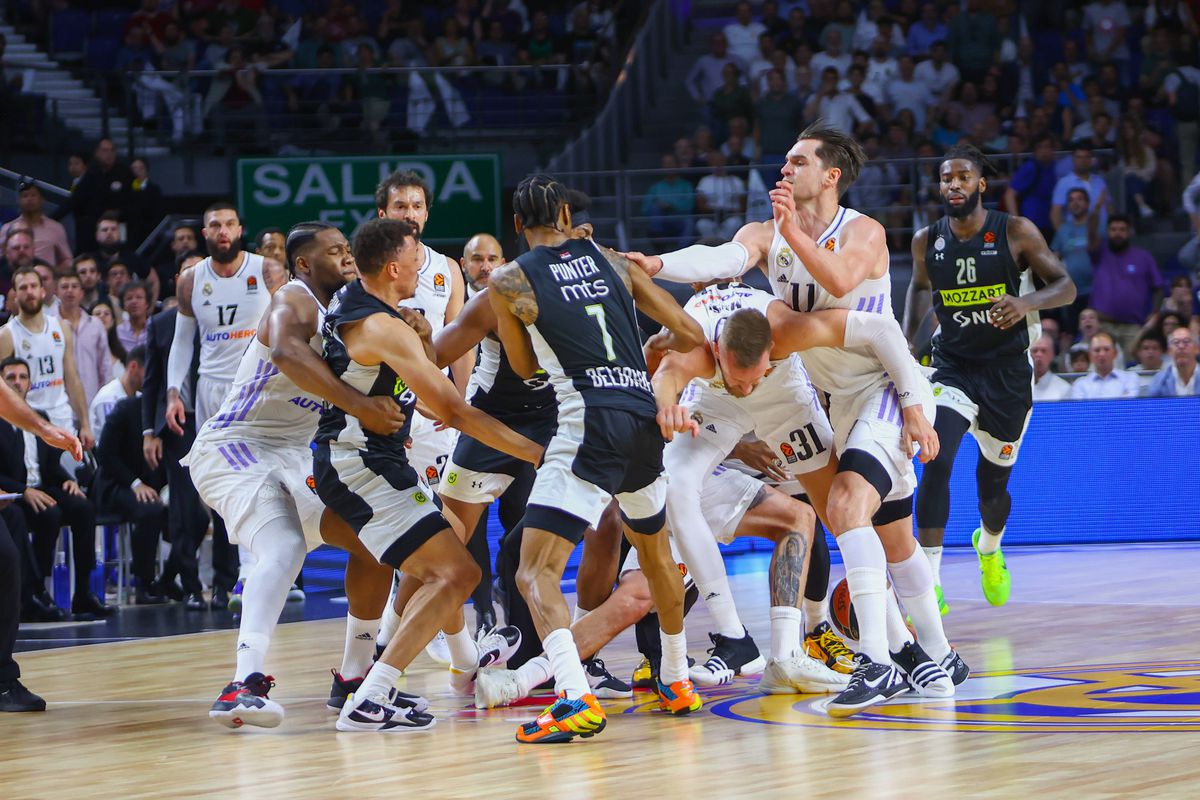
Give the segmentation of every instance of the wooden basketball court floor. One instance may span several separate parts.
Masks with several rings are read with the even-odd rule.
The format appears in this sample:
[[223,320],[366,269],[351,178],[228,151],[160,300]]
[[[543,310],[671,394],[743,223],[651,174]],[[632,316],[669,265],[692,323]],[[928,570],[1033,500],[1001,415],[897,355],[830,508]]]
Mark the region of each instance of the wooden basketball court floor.
[[[634,798],[657,797],[804,797],[868,798],[1200,796],[1200,581],[1200,545],[1128,546],[1013,549],[1007,556],[1014,578],[1013,601],[999,610],[983,603],[971,551],[948,552],[942,574],[952,612],[946,619],[948,635],[972,667],[973,675],[953,700],[920,702],[905,696],[848,721],[831,721],[813,696],[763,697],[750,677],[705,693],[705,709],[687,718],[670,718],[654,712],[650,696],[639,693],[633,701],[605,701],[610,727],[595,739],[542,747],[515,744],[514,729],[543,705],[478,713],[447,694],[444,672],[422,655],[405,678],[408,689],[429,696],[440,724],[426,736],[336,733],[323,701],[344,640],[341,619],[280,625],[268,667],[280,683],[272,695],[287,707],[287,718],[276,730],[226,730],[208,719],[206,709],[231,673],[234,632],[226,631],[62,648],[19,655],[26,683],[50,701],[47,714],[4,715],[0,723],[0,798],[217,796],[234,798],[479,797]],[[768,645],[766,559],[747,555],[733,583],[744,618],[764,651]],[[637,659],[630,632],[601,653],[613,671],[627,678]],[[692,655],[703,657],[709,621],[701,603],[687,621]]]

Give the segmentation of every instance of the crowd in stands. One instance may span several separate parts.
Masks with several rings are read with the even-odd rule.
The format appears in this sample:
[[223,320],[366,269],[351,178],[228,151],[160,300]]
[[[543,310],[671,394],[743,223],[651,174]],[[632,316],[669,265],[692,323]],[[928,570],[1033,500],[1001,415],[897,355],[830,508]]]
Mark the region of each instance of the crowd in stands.
[[[88,72],[121,75],[119,99],[146,125],[157,125],[177,143],[208,133],[218,149],[246,142],[260,149],[265,141],[305,143],[338,129],[368,132],[363,142],[379,146],[393,130],[424,133],[434,119],[455,126],[529,122],[520,114],[562,112],[598,95],[612,78],[619,32],[631,32],[641,11],[637,4],[612,0],[458,0],[440,3],[403,0],[187,0],[142,0],[135,9],[102,9],[89,2],[56,3],[49,17],[47,39],[61,49],[82,49]],[[459,69],[419,73],[377,71],[382,67],[430,67]],[[480,67],[527,67],[499,72],[476,71]],[[195,71],[216,71],[200,77]]]
[[[797,131],[819,119],[857,136],[870,159],[844,202],[879,219],[889,229],[892,252],[907,253],[911,233],[942,215],[936,173],[939,155],[954,143],[969,142],[992,156],[1004,173],[985,201],[1032,219],[1067,266],[1080,291],[1074,306],[1048,315],[1058,370],[1104,371],[1102,355],[1092,353],[1087,318],[1111,335],[1117,367],[1160,370],[1175,326],[1200,334],[1200,300],[1195,282],[1200,276],[1200,182],[1196,154],[1200,115],[1200,40],[1192,6],[1183,0],[1153,0],[1141,7],[1118,0],[1020,6],[1013,0],[938,1],[768,0],[736,4],[733,20],[709,32],[708,51],[694,63],[684,82],[703,123],[661,157],[662,177],[647,190],[640,207],[652,241],[662,251],[706,237],[731,238],[744,221],[769,215],[769,206],[747,211],[772,187]],[[1183,250],[1158,259],[1140,244],[1142,235],[1174,226],[1191,232]],[[1123,383],[1122,397],[1151,391],[1150,379]],[[1109,388],[1090,396],[1084,382],[1077,397],[1109,396]]]

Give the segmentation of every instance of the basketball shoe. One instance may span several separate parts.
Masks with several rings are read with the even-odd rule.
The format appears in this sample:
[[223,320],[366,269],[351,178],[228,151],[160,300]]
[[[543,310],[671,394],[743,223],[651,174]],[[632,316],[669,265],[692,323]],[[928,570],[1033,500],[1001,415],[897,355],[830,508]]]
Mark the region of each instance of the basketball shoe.
[[892,664],[881,664],[874,662],[864,653],[858,653],[855,658],[855,669],[846,688],[827,705],[827,712],[831,717],[842,718],[851,716],[872,705],[883,702],[907,690],[908,684],[901,672]]
[[656,676],[656,691],[659,701],[660,709],[676,716],[682,716],[699,710],[702,706],[702,701],[691,680],[685,679],[668,685],[664,683]]
[[425,647],[425,652],[437,663],[441,665],[449,665],[451,660],[449,649],[444,633],[439,630],[435,636]]
[[745,636],[739,639],[733,639],[717,632],[708,634],[714,646],[708,650],[710,657],[703,665],[690,668],[689,674],[692,681],[697,685],[710,687],[730,683],[735,676],[743,674],[757,674],[762,672],[766,664],[748,631],[743,627]]
[[944,616],[948,614],[950,610],[948,604],[945,599],[943,590],[940,585],[935,585],[934,588],[939,610],[941,616]]
[[210,708],[209,717],[228,727],[237,729],[245,724],[270,728],[278,726],[284,717],[284,710],[282,706],[268,697],[269,690],[275,686],[273,678],[256,671],[246,677],[244,681],[239,682],[235,681],[228,684]]
[[960,685],[966,681],[970,672],[968,666],[955,650],[951,649],[949,653],[941,660],[940,665],[942,669],[948,673],[954,685],[956,686]]
[[476,669],[468,671],[457,670],[452,665],[449,669],[451,691],[460,696],[473,696],[475,692],[475,682],[479,671],[490,665],[504,663],[513,655],[520,646],[522,637],[520,631],[514,625],[488,632],[477,641],[479,655]]
[[975,529],[972,538],[972,544],[978,556],[981,578],[981,585],[984,596],[992,606],[1002,606],[1006,604],[1009,598],[1011,589],[1011,580],[1002,551],[998,548],[994,553],[988,554],[979,553],[978,543],[982,533],[981,529]]
[[927,697],[953,697],[955,685],[946,670],[929,656],[917,642],[911,640],[899,652],[891,653],[891,660],[904,674],[912,688],[917,694]]
[[477,672],[474,688],[475,707],[479,709],[489,709],[509,706],[524,698],[527,694],[522,690],[516,671],[500,668],[490,668]]
[[[364,678],[345,678],[336,670],[330,670],[333,675],[333,681],[327,703],[327,708],[335,712],[340,712],[351,695],[359,689],[363,682]],[[423,697],[401,691],[397,689],[396,693],[399,698],[409,703],[419,712],[425,712],[428,708],[428,701]]]
[[786,659],[769,659],[759,683],[759,690],[769,694],[826,694],[840,692],[846,688],[850,680],[848,675],[836,671],[816,659],[798,651],[795,655]]
[[854,654],[839,635],[834,631],[828,622],[823,622],[805,636],[803,646],[805,653],[814,659],[823,663],[831,669],[842,674],[849,675],[854,669],[853,658]]
[[582,662],[590,687],[598,699],[623,699],[632,697],[633,690],[631,686],[610,673],[606,668],[604,661],[598,658],[593,658]]
[[340,713],[335,728],[340,731],[350,732],[357,731],[396,732],[424,732],[433,728],[437,720],[430,714],[417,710],[417,706],[422,702],[427,709],[429,704],[423,698],[407,695],[391,687],[386,693],[374,692],[366,696],[350,695]]
[[515,734],[517,742],[544,744],[567,742],[576,736],[589,738],[601,732],[606,727],[606,717],[595,696],[589,693],[575,700],[569,700],[561,693],[554,703],[533,721],[522,725]]
[[242,579],[238,579],[228,597],[227,608],[231,613],[240,614],[242,607],[242,597],[244,590],[244,585],[245,581]]
[[640,662],[634,670],[632,676],[631,685],[634,690],[655,690],[655,682],[653,670],[649,659],[644,656]]

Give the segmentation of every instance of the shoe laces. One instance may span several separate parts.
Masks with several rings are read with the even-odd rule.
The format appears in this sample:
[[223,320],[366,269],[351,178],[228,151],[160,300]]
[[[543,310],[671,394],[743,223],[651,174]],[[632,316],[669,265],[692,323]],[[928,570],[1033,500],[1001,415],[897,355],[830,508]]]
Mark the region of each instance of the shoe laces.
[[599,658],[594,658],[589,660],[590,670],[594,674],[598,674],[606,676],[610,676],[611,674],[607,669],[603,660]]
[[861,688],[865,681],[867,676],[867,666],[870,663],[866,656],[860,653],[854,656],[854,669],[851,675],[847,686],[847,690]]
[[838,635],[831,628],[822,632],[818,639],[819,645],[831,656],[835,658],[846,656],[853,658],[854,653],[850,649]]

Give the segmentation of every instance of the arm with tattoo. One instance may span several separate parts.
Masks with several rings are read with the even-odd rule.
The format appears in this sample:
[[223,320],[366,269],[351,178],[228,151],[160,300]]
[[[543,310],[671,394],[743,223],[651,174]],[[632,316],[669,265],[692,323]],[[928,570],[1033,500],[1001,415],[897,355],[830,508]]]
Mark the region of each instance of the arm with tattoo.
[[535,294],[526,276],[515,262],[493,271],[489,281],[488,300],[496,317],[496,331],[515,373],[525,379],[531,378],[540,368],[526,326],[534,324],[539,313]]

